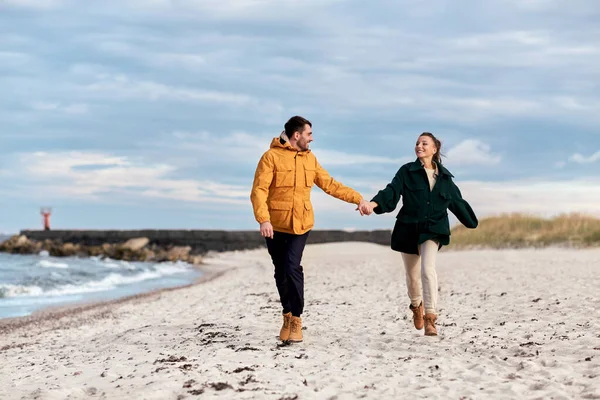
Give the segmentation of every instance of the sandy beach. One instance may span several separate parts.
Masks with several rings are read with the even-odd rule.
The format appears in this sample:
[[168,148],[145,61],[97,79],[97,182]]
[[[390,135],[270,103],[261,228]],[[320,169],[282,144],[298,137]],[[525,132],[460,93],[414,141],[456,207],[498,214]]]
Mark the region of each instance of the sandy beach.
[[575,250],[571,249],[442,251],[438,256],[440,337],[426,337],[412,326],[400,255],[386,247],[367,243],[338,243],[307,246],[304,255],[305,286],[304,343],[285,346],[276,340],[281,321],[272,265],[265,249],[212,255],[206,261],[207,282],[116,302],[59,313],[56,318],[41,317],[0,322],[0,399],[176,399],[191,398],[258,399],[396,399],[400,398],[481,399],[600,399],[600,250]]

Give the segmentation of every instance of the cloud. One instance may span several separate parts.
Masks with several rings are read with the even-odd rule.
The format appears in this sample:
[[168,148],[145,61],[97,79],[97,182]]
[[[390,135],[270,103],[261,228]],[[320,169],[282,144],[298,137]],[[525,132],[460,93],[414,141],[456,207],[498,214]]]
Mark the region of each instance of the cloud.
[[131,9],[157,13],[161,15],[184,15],[189,18],[200,19],[242,19],[251,18],[257,20],[270,20],[292,16],[297,18],[308,17],[312,13],[325,8],[329,4],[338,2],[341,0],[292,0],[284,2],[276,0],[181,0],[177,1],[167,0],[131,0],[128,5]]
[[564,168],[567,164],[566,162],[562,161],[558,162],[556,162],[555,165],[557,168]]
[[[480,30],[470,29],[456,31],[448,26],[448,33],[415,31],[410,25],[390,24],[386,18],[386,7],[379,5],[357,22],[362,9],[339,11],[340,2],[212,1],[170,1],[130,2],[119,14],[139,23],[140,28],[125,28],[117,24],[112,30],[86,33],[74,41],[93,51],[95,57],[106,58],[114,65],[125,64],[130,70],[107,75],[86,87],[95,94],[114,91],[122,99],[149,99],[153,101],[206,102],[279,110],[294,108],[340,116],[368,111],[380,115],[427,118],[472,125],[510,117],[537,119],[544,117],[570,119],[580,124],[598,123],[593,82],[597,81],[598,73],[592,66],[600,62],[600,47],[592,35],[584,35],[577,30],[561,35],[542,24],[532,23],[529,30],[515,30],[509,25]],[[177,41],[145,26],[152,26],[157,15],[173,18],[165,23],[181,23],[181,32],[187,32],[196,19],[208,20],[197,35],[182,34]],[[298,12],[311,14],[310,22],[299,21],[303,34],[293,35],[281,30],[277,21],[282,12]],[[224,17],[244,18],[239,28],[227,25],[218,30],[210,21]],[[114,18],[109,2],[102,6],[91,7],[90,15],[100,14],[109,19]],[[589,92],[563,88],[567,81],[592,84]],[[485,15],[492,14],[501,5],[497,2],[478,10]],[[185,74],[202,74],[203,82],[219,82],[212,87],[198,87],[198,77]],[[320,16],[320,9],[340,16],[334,20]],[[563,80],[565,70],[579,73]],[[407,11],[425,8],[413,3]]]
[[71,105],[64,106],[62,109],[68,114],[84,114],[88,112],[88,105],[86,104],[69,104]]
[[11,69],[20,69],[28,65],[32,62],[33,58],[31,55],[23,52],[11,51],[0,51],[0,69],[8,70]]
[[4,62],[8,62],[12,60],[26,60],[30,58],[28,54],[20,52],[2,51],[0,51],[0,59]]
[[269,149],[271,141],[278,134],[252,134],[241,131],[236,131],[220,134],[204,131],[193,132],[181,131],[175,131],[163,135],[152,141],[144,141],[137,144],[142,150],[154,156],[159,154],[164,158],[169,158],[171,163],[182,165],[200,166],[213,174],[217,174],[225,167],[244,169],[255,167],[262,154]]
[[522,9],[534,12],[539,12],[539,11],[555,9],[560,5],[560,1],[554,0],[508,0],[512,5]]
[[176,168],[166,164],[151,164],[137,163],[126,157],[94,152],[71,151],[73,152],[40,152],[21,154],[13,174],[36,186],[34,190],[59,198],[78,198],[84,200],[110,200],[112,196],[124,194],[130,198],[159,198],[189,202],[216,201],[224,203],[244,204],[249,194],[249,188],[212,181],[176,178]]
[[31,106],[34,110],[43,112],[48,111],[52,111],[59,112],[67,114],[85,114],[88,112],[89,108],[87,104],[76,103],[65,105],[60,104],[62,103],[36,102],[34,102]]
[[80,78],[84,78],[101,79],[105,78],[109,76],[109,72],[111,68],[105,65],[88,63],[75,63],[70,66],[68,72],[75,77]]
[[66,0],[3,0],[0,6],[1,9],[4,6],[8,7],[23,8],[38,10],[45,10],[57,8],[64,5],[66,2]]
[[568,163],[583,164],[590,164],[600,160],[600,151],[599,151],[589,156],[585,156],[579,153],[576,153],[570,156],[567,161],[563,161],[555,162],[555,166],[558,168],[564,168]]
[[325,164],[329,166],[351,165],[378,164],[387,165],[385,164],[400,165],[407,162],[409,158],[397,158],[399,159],[378,156],[343,152],[335,150],[319,149],[313,152],[318,156],[321,164]]
[[579,212],[600,217],[600,210],[598,206],[600,202],[600,180],[596,177],[586,179],[564,180],[554,180],[550,181],[541,179],[533,180],[529,179],[525,180],[498,182],[487,182],[467,181],[458,183],[464,198],[471,203],[476,211],[482,215],[497,215],[503,213],[522,212],[545,216],[554,216],[562,213]]
[[499,164],[502,159],[501,156],[491,152],[491,147],[487,144],[477,139],[466,139],[448,150],[446,155],[453,165],[461,166],[466,165],[481,165],[486,166]]
[[114,76],[106,76],[94,83],[86,85],[81,88],[84,91],[92,93],[98,93],[124,99],[139,99],[151,101],[162,100],[166,100],[188,102],[209,102],[224,103],[236,105],[241,105],[255,102],[255,99],[247,95],[182,87],[175,87],[156,82],[132,79],[125,75],[118,75]]
[[486,49],[492,46],[500,44],[507,44],[512,43],[517,45],[534,46],[545,45],[549,44],[549,36],[547,32],[543,31],[504,31],[502,32],[488,33],[465,36],[454,39],[450,39],[449,42],[453,44],[458,48],[469,49]]
[[[131,13],[141,19],[148,17],[141,9],[168,14],[177,10],[203,10],[197,17],[209,20],[224,14],[243,17],[247,34],[241,34],[243,28],[229,30],[212,30],[209,23],[204,35],[186,36],[176,43],[152,32],[118,30],[108,33],[87,35],[83,40],[107,53],[135,61],[141,65],[202,74],[219,80],[224,86],[260,88],[265,91],[279,91],[277,104],[290,102],[282,93],[293,94],[294,103],[311,111],[328,110],[329,114],[346,115],[366,110],[387,115],[400,114],[468,124],[511,117],[534,119],[542,117],[558,118],[563,117],[584,123],[590,119],[578,119],[576,114],[597,120],[597,108],[588,105],[594,103],[595,94],[566,90],[562,87],[566,82],[560,69],[577,70],[579,82],[597,82],[598,73],[592,66],[600,62],[600,46],[589,35],[583,36],[577,31],[559,35],[553,31],[533,24],[531,30],[515,30],[502,27],[481,32],[473,30],[440,36],[412,30],[409,26],[387,25],[385,20],[370,20],[368,14],[361,23],[353,23],[359,11],[339,13],[339,19],[314,17],[320,8],[337,14],[340,2],[236,2],[154,1]],[[306,35],[291,35],[280,31],[275,21],[265,21],[266,27],[258,29],[253,25],[268,15],[276,15],[283,11],[311,12],[311,22],[304,28]],[[492,13],[497,4],[481,10],[484,14]],[[280,35],[279,39],[267,32],[269,26]],[[304,50],[294,53],[295,48]]]
[[[230,165],[234,164],[241,167],[249,164],[255,166],[262,154],[267,151],[273,138],[280,134],[252,134],[245,132],[236,131],[226,134],[220,135],[204,131],[194,132],[177,131],[166,135],[161,139],[152,143],[144,143],[143,146],[160,149],[164,154],[167,150],[178,158],[190,155],[196,159],[214,163],[213,167],[221,163]],[[362,154],[358,152],[345,152],[311,145],[311,149],[321,164],[328,167],[337,166],[362,165],[400,165],[411,160],[411,157],[399,158],[393,158],[368,154]]]
[[[152,47],[149,38],[146,37],[138,39],[143,43],[132,43],[124,42],[122,38],[105,40],[106,35],[94,35],[86,37],[88,41],[93,41],[95,46],[102,52],[128,59],[132,59],[145,65],[170,69],[168,70],[187,69],[194,71],[198,71],[207,65],[207,57],[201,53],[195,52],[162,51]],[[100,43],[96,44],[99,39]]]
[[599,151],[588,157],[586,157],[578,153],[573,154],[570,158],[569,156],[569,161],[574,162],[579,164],[583,164],[592,163],[597,161],[600,160],[600,151]]

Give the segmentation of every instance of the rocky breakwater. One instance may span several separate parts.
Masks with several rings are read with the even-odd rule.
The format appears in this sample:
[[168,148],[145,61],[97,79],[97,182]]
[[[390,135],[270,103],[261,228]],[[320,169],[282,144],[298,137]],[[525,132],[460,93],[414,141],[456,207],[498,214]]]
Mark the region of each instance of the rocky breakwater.
[[[247,250],[265,247],[265,240],[257,230],[247,231],[190,230],[54,230],[50,231],[24,230],[0,244],[0,252],[23,254],[37,254],[42,251],[47,251],[50,255],[59,257],[70,256],[78,256],[82,257],[97,256],[130,261],[183,261],[196,264],[201,263],[201,257],[210,252],[221,252]],[[329,230],[314,230],[309,235],[308,244],[355,241],[360,242],[369,242],[389,246],[391,230],[357,231]]]
[[202,255],[194,254],[190,246],[176,246],[172,245],[162,246],[150,243],[150,239],[146,237],[133,238],[121,243],[104,243],[100,245],[91,245],[47,239],[38,241],[21,234],[14,236],[0,244],[0,252],[16,254],[38,254],[45,250],[50,256],[61,257],[75,256],[84,257],[97,256],[119,260],[156,262],[181,261],[197,265],[202,263]]

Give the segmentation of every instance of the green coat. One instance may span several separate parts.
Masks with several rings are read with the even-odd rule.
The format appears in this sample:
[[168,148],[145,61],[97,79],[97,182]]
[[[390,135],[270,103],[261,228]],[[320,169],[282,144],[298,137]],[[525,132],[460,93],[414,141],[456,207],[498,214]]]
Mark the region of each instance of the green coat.
[[379,205],[373,210],[377,214],[393,212],[402,196],[403,204],[397,216],[391,239],[391,248],[396,251],[412,254],[419,254],[418,246],[427,240],[434,239],[439,242],[439,248],[450,243],[450,230],[447,210],[451,211],[458,219],[464,225],[468,228],[476,228],[478,224],[477,218],[469,204],[462,197],[460,191],[452,179],[453,175],[443,166],[438,162],[438,176],[434,188],[430,192],[427,174],[418,158],[416,161],[403,165],[398,171],[392,181],[371,200]]

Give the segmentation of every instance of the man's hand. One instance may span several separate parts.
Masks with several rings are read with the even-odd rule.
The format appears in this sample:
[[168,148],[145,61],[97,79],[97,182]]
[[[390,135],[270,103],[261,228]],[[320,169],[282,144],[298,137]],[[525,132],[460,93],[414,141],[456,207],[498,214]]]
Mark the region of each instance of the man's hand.
[[365,215],[369,215],[372,213],[372,209],[370,207],[368,202],[363,199],[362,198],[359,204],[356,209],[357,210],[360,212],[361,216]]
[[272,225],[269,220],[260,224],[260,232],[263,237],[273,239],[273,229]]
[[373,202],[368,202],[364,200],[361,200],[361,201],[356,209],[360,212],[361,216],[364,215],[369,215],[373,213],[373,209],[378,206],[377,203]]

